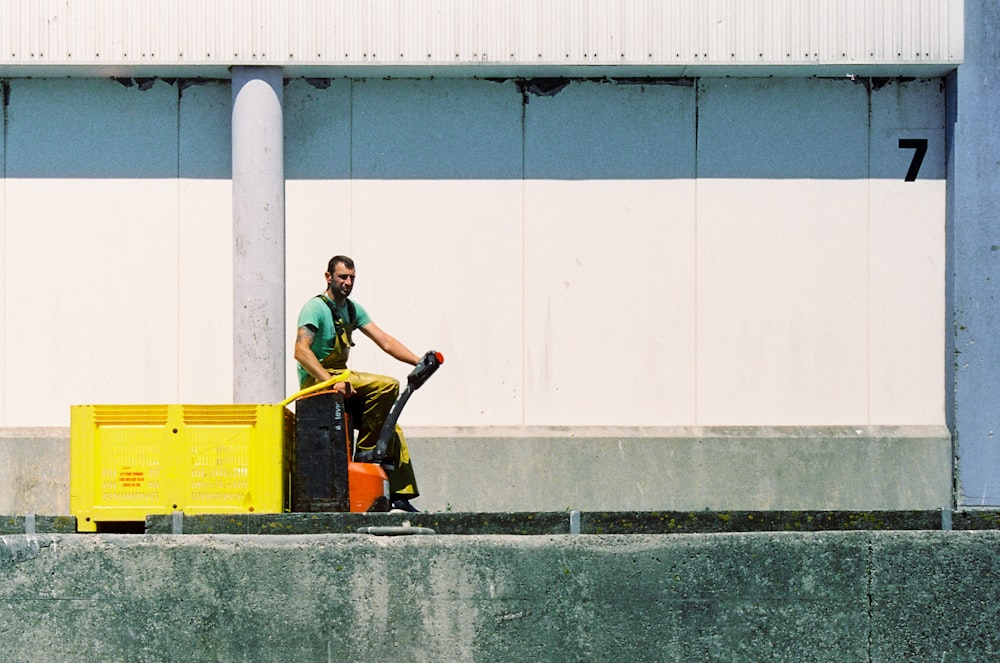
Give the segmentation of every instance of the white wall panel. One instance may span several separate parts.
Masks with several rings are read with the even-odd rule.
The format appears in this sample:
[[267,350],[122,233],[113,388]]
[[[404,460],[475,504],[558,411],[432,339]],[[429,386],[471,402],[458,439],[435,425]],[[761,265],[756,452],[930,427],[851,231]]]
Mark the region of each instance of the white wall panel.
[[[435,420],[442,414],[459,425],[520,422],[523,379],[520,366],[522,229],[520,99],[512,83],[501,84],[484,81],[366,81],[354,85],[352,173],[354,177],[352,227],[356,257],[369,282],[358,286],[376,322],[398,337],[417,354],[433,348],[445,354],[447,366],[406,413],[407,421],[420,424]],[[409,369],[383,356],[367,341],[359,345],[359,366],[372,365],[394,376],[403,377]]]
[[188,403],[229,403],[233,396],[232,336],[233,302],[233,254],[230,128],[231,87],[225,83],[188,86],[181,93],[179,125],[178,168],[178,316],[177,401]]
[[[357,297],[383,326],[418,353],[431,348],[445,352],[446,366],[405,412],[407,425],[761,425],[940,424],[943,416],[943,95],[937,81],[918,81],[872,89],[848,80],[718,79],[685,85],[575,82],[548,97],[484,80],[343,80],[330,83],[294,81],[286,87],[287,325],[291,331],[301,303],[322,289],[326,260],[338,252],[358,260]],[[4,425],[65,425],[68,405],[79,402],[228,401],[231,396],[231,195],[229,183],[229,88],[222,83],[178,89],[159,81],[146,92],[111,81],[15,80],[8,112],[3,210]],[[359,335],[354,366],[404,377],[408,371]],[[902,181],[913,155],[898,140],[928,139],[928,153],[915,183]],[[45,347],[41,361],[23,348]]]
[[848,425],[865,423],[868,417],[868,307],[867,184],[862,180],[762,180],[714,179],[698,181],[698,425]]
[[[288,225],[300,254],[289,254],[288,267],[303,270],[299,296],[289,300],[288,309],[297,313],[305,298],[320,291],[327,258],[344,252],[356,259],[359,278],[354,294],[378,323],[418,354],[431,348],[445,353],[446,367],[407,408],[406,421],[416,424],[444,420],[457,425],[520,424],[522,413],[522,211],[520,98],[514,85],[479,81],[367,81],[336,83],[327,89],[289,88],[293,128],[288,138],[297,162],[288,175],[320,171],[332,178],[353,176],[348,190],[293,180],[288,183]],[[360,334],[351,359],[354,367],[404,378],[409,368],[385,356]],[[302,236],[309,236],[314,244],[306,252]]]
[[[942,424],[945,420],[943,393],[945,386],[944,367],[951,358],[945,356],[945,159],[944,98],[941,81],[931,80],[889,84],[872,92],[870,217],[871,221],[871,424]],[[917,151],[900,147],[900,140],[926,140],[927,150],[913,181],[905,181]]]
[[177,183],[171,180],[81,180],[32,178],[7,180],[8,225],[6,267],[8,275],[6,360],[7,364],[7,426],[68,425],[68,405],[75,403],[171,402],[177,398],[178,329],[177,324]]
[[696,377],[695,316],[696,312],[695,187],[693,180],[601,180],[581,181],[529,180],[525,188],[525,417],[525,425],[680,425],[694,421]]
[[184,179],[179,182],[177,218],[178,236],[178,305],[177,320],[178,336],[177,377],[177,401],[185,403],[229,403],[233,397],[233,321],[232,216],[232,189],[230,181],[210,179]]
[[[523,415],[524,275],[523,271],[522,184],[519,180],[394,180],[355,180],[352,193],[353,249],[359,276],[354,293],[380,327],[394,335],[417,354],[434,348],[444,354],[446,364],[407,406],[405,421],[414,425],[520,425]],[[404,378],[410,368],[385,356],[361,334],[351,357],[354,367]]]
[[[299,390],[296,366],[292,358],[297,320],[300,310],[308,299],[324,291],[326,286],[324,275],[329,258],[338,254],[352,256],[354,249],[351,216],[352,185],[348,179],[326,180],[287,180],[285,193],[286,207],[286,337],[289,343],[288,354],[289,363],[286,369],[286,392],[290,395]],[[374,276],[370,269],[366,269],[360,275]]]
[[[286,232],[286,339],[294,345],[296,323],[300,309],[307,299],[323,291],[325,287],[324,273],[329,258],[337,254],[353,255],[351,211],[351,81],[334,81],[325,89],[314,87],[303,81],[290,81],[283,93],[285,118]],[[291,344],[288,350],[289,365],[286,371],[286,390],[289,395],[299,390]]]
[[[187,112],[178,116],[178,89],[160,82],[145,91],[112,81],[20,80],[12,81],[6,133],[7,165],[5,217],[9,219],[3,266],[9,284],[5,300],[18,317],[5,322],[5,425],[67,425],[70,404],[94,402],[228,402],[232,394],[231,351],[231,203],[229,177],[229,85],[198,86],[186,88]],[[45,349],[39,353],[26,353],[27,344]]]
[[770,80],[704,80],[699,88],[698,203],[698,425],[752,425],[861,424],[868,419],[868,310],[867,91],[848,81]]
[[946,352],[945,347],[945,289],[944,248],[945,180],[932,180],[907,183],[873,179],[871,186],[871,358],[870,423],[877,425],[889,424],[940,425],[945,421],[944,401]]
[[164,84],[144,92],[109,81],[37,81],[12,82],[7,118],[7,239],[5,266],[8,281],[6,339],[7,425],[65,424],[72,399],[129,402],[137,398],[175,399],[177,394],[177,153],[176,92]]
[[575,83],[551,97],[529,97],[525,113],[525,425],[671,425],[691,421],[694,415],[695,375],[695,90],[692,86],[654,85],[609,86],[595,83]]

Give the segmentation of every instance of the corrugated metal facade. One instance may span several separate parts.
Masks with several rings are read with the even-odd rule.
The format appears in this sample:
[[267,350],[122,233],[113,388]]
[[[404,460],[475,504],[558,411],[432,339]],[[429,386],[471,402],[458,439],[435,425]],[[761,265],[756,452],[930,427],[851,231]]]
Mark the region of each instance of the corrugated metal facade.
[[21,67],[77,67],[83,76],[92,67],[214,67],[223,72],[227,66],[252,64],[281,66],[305,74],[322,67],[422,67],[496,70],[545,67],[710,67],[737,66],[799,67],[899,65],[953,68],[963,57],[963,0],[92,0],[0,0],[0,75],[19,75]]

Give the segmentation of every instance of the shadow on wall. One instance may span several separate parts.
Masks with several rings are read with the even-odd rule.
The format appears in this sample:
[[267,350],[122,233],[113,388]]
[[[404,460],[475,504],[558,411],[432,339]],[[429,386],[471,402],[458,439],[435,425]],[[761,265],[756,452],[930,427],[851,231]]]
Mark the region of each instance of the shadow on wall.
[[11,178],[190,178],[229,179],[231,171],[230,140],[230,86],[228,81],[205,81],[142,79],[137,84],[130,79],[15,79],[8,82],[5,132],[6,177]]
[[[472,79],[295,79],[287,82],[285,93],[286,178],[293,179],[629,179],[723,178],[819,179],[902,178],[911,171],[921,178],[944,179],[943,82],[938,80],[790,79],[495,81]],[[230,178],[230,82],[175,79],[15,79],[5,84],[6,122],[3,150],[8,178],[192,178],[225,179]]]

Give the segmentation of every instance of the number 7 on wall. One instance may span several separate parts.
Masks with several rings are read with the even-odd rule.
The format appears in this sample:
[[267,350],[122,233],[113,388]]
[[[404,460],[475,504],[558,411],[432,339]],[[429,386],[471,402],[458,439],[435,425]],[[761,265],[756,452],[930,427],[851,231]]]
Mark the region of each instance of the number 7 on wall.
[[921,166],[928,147],[928,140],[924,138],[900,138],[898,144],[899,149],[914,149],[915,151],[908,170],[903,181],[910,182],[915,181]]

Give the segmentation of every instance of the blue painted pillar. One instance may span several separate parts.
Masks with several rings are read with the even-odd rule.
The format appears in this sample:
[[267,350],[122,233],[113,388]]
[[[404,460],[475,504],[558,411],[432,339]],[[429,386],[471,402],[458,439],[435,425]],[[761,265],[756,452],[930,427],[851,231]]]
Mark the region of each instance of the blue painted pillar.
[[954,345],[948,360],[953,377],[951,421],[958,464],[957,501],[960,506],[1000,506],[1000,123],[1000,3],[971,0],[965,3],[965,61],[949,82],[949,115],[953,122],[949,183],[949,303],[952,315]]
[[285,211],[283,157],[282,69],[277,67],[234,67],[232,71],[232,159],[234,322],[233,346],[234,403],[276,403],[284,399],[286,354],[285,339]]

